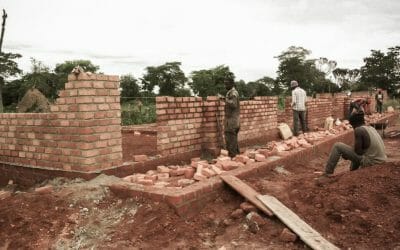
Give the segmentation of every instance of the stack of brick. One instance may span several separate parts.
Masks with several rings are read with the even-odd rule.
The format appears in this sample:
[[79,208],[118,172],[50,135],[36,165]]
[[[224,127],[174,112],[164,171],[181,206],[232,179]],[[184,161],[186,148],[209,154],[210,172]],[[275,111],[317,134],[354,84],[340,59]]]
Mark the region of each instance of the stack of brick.
[[81,73],[79,76],[71,75],[55,104],[51,108],[52,113],[32,114],[0,114],[0,161],[8,163],[43,167],[58,169],[84,171],[91,171],[103,169],[122,164],[121,132],[120,118],[119,77],[102,75]]

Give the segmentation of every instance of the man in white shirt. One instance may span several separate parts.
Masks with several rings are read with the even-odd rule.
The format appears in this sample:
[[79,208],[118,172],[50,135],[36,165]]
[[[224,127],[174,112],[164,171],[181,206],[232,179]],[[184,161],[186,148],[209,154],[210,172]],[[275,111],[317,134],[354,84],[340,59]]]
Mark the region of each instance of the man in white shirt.
[[301,125],[302,131],[304,133],[308,131],[306,123],[305,115],[306,109],[305,103],[307,98],[306,92],[301,88],[299,86],[297,81],[293,80],[292,82],[291,80],[292,97],[292,101],[291,105],[293,110],[293,118],[294,134],[295,136],[299,135],[299,120]]

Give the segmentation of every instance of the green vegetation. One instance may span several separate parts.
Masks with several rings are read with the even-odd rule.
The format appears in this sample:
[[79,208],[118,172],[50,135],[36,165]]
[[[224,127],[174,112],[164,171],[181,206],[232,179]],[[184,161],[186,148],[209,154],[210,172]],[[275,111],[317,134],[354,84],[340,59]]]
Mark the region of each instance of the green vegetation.
[[130,101],[132,102],[128,102],[122,103],[121,108],[121,117],[122,125],[126,126],[127,125],[133,125],[142,124],[155,123],[156,121],[156,108],[155,103],[150,103],[143,105],[138,106],[138,103],[134,101]]
[[[322,57],[313,59],[311,51],[302,47],[292,46],[275,57],[279,60],[276,78],[265,76],[253,81],[246,82],[240,79],[235,80],[236,86],[243,101],[258,96],[277,95],[279,109],[284,109],[285,96],[291,95],[289,85],[291,80],[297,80],[309,95],[325,92],[333,93],[349,90],[353,91],[364,90],[375,91],[378,87],[387,90],[390,97],[400,98],[400,46],[388,48],[387,53],[379,50],[371,50],[371,54],[364,58],[364,65],[359,69],[349,69],[337,67],[336,61]],[[225,95],[224,80],[230,78],[235,79],[235,75],[227,65],[220,65],[207,69],[201,69],[193,71],[187,77],[181,68],[181,62],[166,62],[165,64],[146,67],[143,76],[138,78],[130,74],[121,76],[121,89],[122,123],[126,125],[133,124],[152,123],[156,121],[155,102],[155,97],[161,95],[176,96],[199,96],[203,97],[220,94]],[[22,55],[10,53],[0,53],[0,112],[13,112],[17,104],[28,90],[34,87],[41,91],[49,101],[55,100],[67,80],[67,76],[75,66],[79,65],[86,71],[96,73],[101,68],[88,60],[70,60],[58,64],[52,69],[35,59],[31,59],[32,64],[31,71],[23,74],[15,61]],[[390,100],[385,105],[398,106],[398,100]]]

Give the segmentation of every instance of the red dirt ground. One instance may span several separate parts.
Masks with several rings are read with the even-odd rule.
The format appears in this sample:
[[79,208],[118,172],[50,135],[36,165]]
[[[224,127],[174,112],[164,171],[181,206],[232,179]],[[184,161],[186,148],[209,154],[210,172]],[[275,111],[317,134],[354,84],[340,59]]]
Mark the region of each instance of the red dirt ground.
[[[244,215],[238,219],[232,219],[231,214],[245,200],[227,187],[214,201],[205,205],[198,215],[190,218],[182,218],[176,215],[173,210],[163,203],[151,202],[139,199],[119,199],[109,192],[105,183],[113,182],[113,177],[100,176],[91,181],[56,179],[48,182],[54,186],[54,191],[47,194],[38,194],[31,190],[14,192],[12,196],[0,201],[0,249],[88,249],[216,249],[308,249],[300,240],[290,243],[281,241],[279,235],[285,227],[278,219],[263,216],[265,224],[257,231],[251,231]],[[400,249],[400,163],[390,163],[348,172],[348,162],[341,161],[335,175],[329,182],[319,185],[315,183],[316,172],[321,171],[328,156],[324,155],[305,164],[298,163],[289,166],[279,166],[267,175],[243,180],[262,194],[272,194],[290,208],[331,242],[343,249]],[[385,139],[388,156],[392,159],[400,159],[400,139]]]

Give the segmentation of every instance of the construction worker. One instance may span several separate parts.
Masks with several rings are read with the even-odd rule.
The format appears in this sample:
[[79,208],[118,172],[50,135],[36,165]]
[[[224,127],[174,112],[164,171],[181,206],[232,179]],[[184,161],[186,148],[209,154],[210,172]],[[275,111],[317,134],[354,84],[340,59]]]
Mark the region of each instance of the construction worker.
[[333,174],[340,157],[351,161],[350,171],[356,170],[360,167],[365,167],[385,162],[387,158],[383,141],[381,137],[375,129],[369,125],[365,125],[364,116],[364,112],[354,112],[348,120],[354,129],[355,141],[353,148],[343,143],[335,143],[330,153],[323,177],[327,177],[332,174]]
[[380,113],[382,113],[383,107],[382,108],[383,104],[383,99],[384,97],[382,92],[380,88],[375,96],[376,104],[376,111]]
[[227,91],[225,99],[225,125],[224,123],[225,132],[224,130],[226,145],[226,149],[228,150],[230,158],[240,154],[238,143],[238,133],[240,129],[240,103],[238,91],[234,87],[234,80],[231,76],[224,81],[225,86]]
[[348,114],[349,118],[353,113],[359,113],[361,112],[367,115],[370,115],[371,113],[370,107],[371,101],[369,97],[365,98],[359,98],[355,99],[350,102],[349,115]]
[[306,92],[301,88],[299,86],[297,81],[293,80],[290,84],[291,85],[292,93],[292,101],[291,105],[293,112],[293,118],[294,134],[296,137],[299,133],[299,121],[300,123],[302,128],[302,132],[304,133],[308,131],[306,121],[306,115],[305,117],[306,110],[305,101],[306,103],[307,96]]

